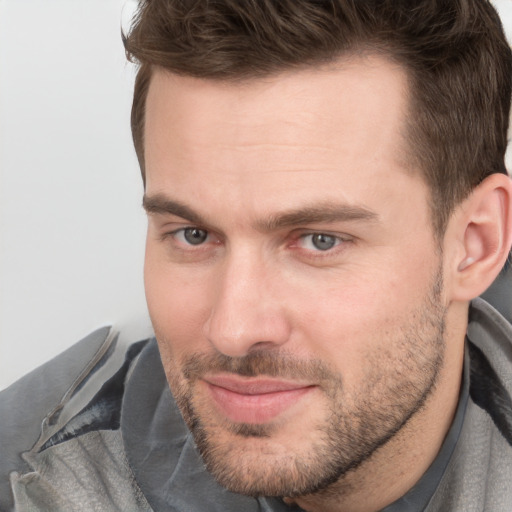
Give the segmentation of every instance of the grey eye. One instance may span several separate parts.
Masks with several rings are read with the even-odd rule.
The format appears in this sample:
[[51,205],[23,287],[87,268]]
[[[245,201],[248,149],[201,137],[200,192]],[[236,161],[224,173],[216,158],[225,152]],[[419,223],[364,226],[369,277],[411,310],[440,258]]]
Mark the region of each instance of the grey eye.
[[183,232],[184,239],[191,245],[199,245],[206,241],[209,233],[205,230],[197,228],[185,228]]
[[317,249],[321,251],[325,251],[331,249],[335,246],[337,242],[337,237],[329,235],[320,233],[311,235],[311,242],[313,246]]

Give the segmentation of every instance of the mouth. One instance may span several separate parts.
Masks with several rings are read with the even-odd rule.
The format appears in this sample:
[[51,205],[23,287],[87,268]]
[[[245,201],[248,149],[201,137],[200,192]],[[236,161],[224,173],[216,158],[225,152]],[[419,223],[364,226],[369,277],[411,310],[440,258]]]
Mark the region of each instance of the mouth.
[[203,379],[212,398],[219,411],[228,419],[236,423],[255,424],[264,424],[269,422],[301,400],[317,387],[313,385],[266,378],[243,378],[233,375],[217,375],[207,377]]

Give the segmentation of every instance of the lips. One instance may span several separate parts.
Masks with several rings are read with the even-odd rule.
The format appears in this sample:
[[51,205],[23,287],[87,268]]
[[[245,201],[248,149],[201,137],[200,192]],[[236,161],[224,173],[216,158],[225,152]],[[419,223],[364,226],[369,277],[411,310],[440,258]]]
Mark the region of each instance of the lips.
[[315,387],[308,384],[264,378],[249,379],[228,375],[217,375],[203,379],[220,413],[233,422],[251,424],[263,424],[269,422],[301,400],[306,395],[310,393]]

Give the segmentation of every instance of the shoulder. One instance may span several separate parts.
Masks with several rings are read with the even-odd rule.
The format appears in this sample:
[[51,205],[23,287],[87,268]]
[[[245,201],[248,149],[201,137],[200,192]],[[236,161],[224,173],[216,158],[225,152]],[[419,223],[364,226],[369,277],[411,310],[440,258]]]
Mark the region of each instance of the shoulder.
[[9,475],[13,472],[24,472],[29,469],[22,454],[30,450],[36,450],[62,441],[64,437],[71,435],[82,426],[75,419],[85,415],[84,424],[94,424],[93,415],[100,422],[115,422],[116,412],[116,401],[123,389],[115,384],[123,380],[130,363],[146,342],[132,344],[118,330],[111,327],[104,327],[93,332],[64,352],[27,375],[0,393],[0,417],[2,421],[0,432],[0,510],[8,509],[13,505],[9,485]]
[[474,403],[487,413],[508,444],[512,447],[512,325],[491,306],[479,298],[471,304],[468,329],[468,348],[470,359],[470,395]]
[[512,475],[512,326],[500,313],[482,299],[477,299],[470,303],[466,360],[469,389],[469,399],[466,404],[462,427],[453,453],[439,485],[426,510],[430,511],[457,510],[472,511],[491,510],[495,512],[509,512],[512,498],[512,488],[509,483]]
[[[495,372],[508,392],[512,394],[512,326],[508,320],[493,307],[485,301],[481,299],[475,299],[471,304],[469,312],[469,319],[467,335],[470,347],[476,347],[477,351],[483,355]],[[474,355],[476,351],[472,349]],[[472,362],[475,357],[471,357]]]

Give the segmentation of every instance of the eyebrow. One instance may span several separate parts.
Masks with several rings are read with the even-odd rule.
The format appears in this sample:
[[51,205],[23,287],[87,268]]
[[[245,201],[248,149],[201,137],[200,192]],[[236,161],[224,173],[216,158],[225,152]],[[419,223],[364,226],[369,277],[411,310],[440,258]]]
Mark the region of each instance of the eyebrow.
[[142,206],[148,214],[174,215],[175,216],[180,217],[194,224],[203,225],[207,224],[203,217],[184,204],[166,197],[160,194],[149,196],[144,194]]
[[273,231],[281,228],[318,223],[365,221],[376,222],[379,217],[377,213],[365,207],[357,205],[348,205],[328,202],[312,206],[308,206],[286,212],[279,213],[257,223],[257,229],[264,231]]
[[[255,227],[260,231],[269,232],[284,228],[317,223],[348,222],[362,221],[375,222],[380,219],[377,213],[363,206],[341,204],[330,202],[326,202],[271,215],[269,218],[257,221]],[[201,215],[183,203],[168,198],[160,194],[150,196],[144,195],[143,206],[148,214],[164,214],[177,216],[195,224],[205,226],[209,224]]]

